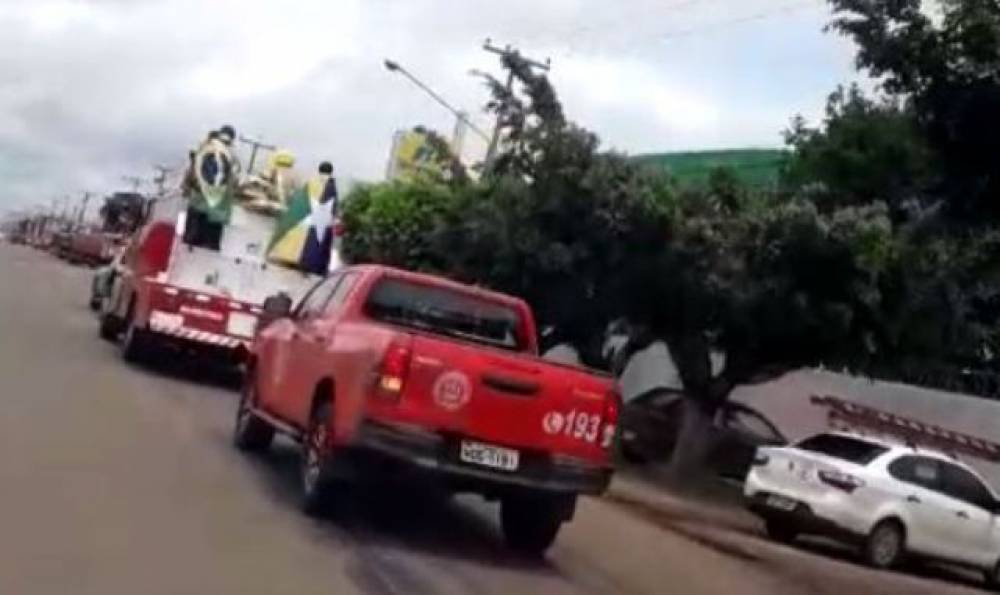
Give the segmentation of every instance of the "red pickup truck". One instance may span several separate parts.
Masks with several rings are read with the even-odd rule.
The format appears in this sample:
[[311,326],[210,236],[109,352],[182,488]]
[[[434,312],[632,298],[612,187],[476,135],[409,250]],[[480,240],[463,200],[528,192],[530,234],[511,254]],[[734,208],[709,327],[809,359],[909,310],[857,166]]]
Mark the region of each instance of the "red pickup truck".
[[294,308],[286,296],[269,297],[251,351],[234,433],[234,445],[245,451],[265,450],[279,431],[303,444],[301,475],[304,511],[314,514],[322,510],[332,487],[343,480],[388,471],[394,479],[422,481],[431,476],[449,491],[478,493],[501,502],[501,527],[510,547],[539,556],[552,544],[562,523],[573,519],[577,494],[599,494],[605,490],[612,476],[611,455],[621,403],[613,379],[582,369],[539,359],[533,314],[523,300],[431,276],[376,266],[345,267],[314,286]]

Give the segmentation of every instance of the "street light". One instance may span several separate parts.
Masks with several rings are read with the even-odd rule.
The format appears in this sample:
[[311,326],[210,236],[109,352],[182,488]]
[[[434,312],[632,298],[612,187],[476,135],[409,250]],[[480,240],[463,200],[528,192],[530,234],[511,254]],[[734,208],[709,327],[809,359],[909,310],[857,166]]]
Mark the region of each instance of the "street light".
[[468,119],[467,115],[463,112],[455,108],[434,91],[418,79],[399,64],[389,59],[384,59],[384,66],[388,71],[401,74],[432,97],[438,103],[444,107],[456,117],[460,121],[466,125],[487,142],[491,141],[489,135],[483,131]]

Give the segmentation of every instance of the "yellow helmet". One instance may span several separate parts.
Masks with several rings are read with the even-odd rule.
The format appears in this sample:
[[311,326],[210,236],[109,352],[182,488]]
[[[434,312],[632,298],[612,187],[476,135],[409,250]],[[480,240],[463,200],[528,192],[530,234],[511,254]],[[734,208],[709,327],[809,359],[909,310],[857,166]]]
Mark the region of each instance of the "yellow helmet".
[[294,154],[290,151],[285,149],[282,149],[275,152],[270,159],[270,164],[272,168],[289,168],[294,167],[296,159]]

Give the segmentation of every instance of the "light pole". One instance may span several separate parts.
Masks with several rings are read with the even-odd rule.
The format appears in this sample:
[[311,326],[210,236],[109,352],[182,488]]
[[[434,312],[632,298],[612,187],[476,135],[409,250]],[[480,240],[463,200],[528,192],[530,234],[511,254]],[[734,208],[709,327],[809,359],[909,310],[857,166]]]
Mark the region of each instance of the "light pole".
[[436,102],[442,106],[455,116],[458,121],[465,124],[486,142],[490,142],[490,136],[470,121],[466,113],[454,107],[433,90],[396,62],[386,59],[383,64],[387,70],[401,74],[433,98]]

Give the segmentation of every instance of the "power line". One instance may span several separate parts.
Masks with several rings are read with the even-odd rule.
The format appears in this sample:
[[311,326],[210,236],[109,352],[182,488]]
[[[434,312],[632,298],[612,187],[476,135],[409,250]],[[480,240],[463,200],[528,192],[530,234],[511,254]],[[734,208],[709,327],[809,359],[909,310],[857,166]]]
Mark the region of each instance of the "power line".
[[[732,26],[765,19],[790,13],[810,7],[820,8],[825,6],[824,0],[800,0],[763,9],[749,14],[702,24],[663,33],[650,33],[630,34],[624,45],[618,45],[618,54],[634,52],[642,44],[647,44],[694,36],[703,33],[710,33],[716,30]],[[684,0],[675,3],[657,7],[636,14],[628,15],[628,23],[647,23],[658,20],[666,20],[671,14],[687,9],[713,4],[718,0]],[[580,45],[603,45],[599,42],[592,44],[578,44],[573,38],[589,32],[607,29],[621,29],[627,26],[604,23],[600,25],[589,25],[576,29],[571,35],[567,56],[574,54]]]
[[800,1],[783,5],[736,18],[717,21],[700,26],[672,32],[657,37],[661,41],[692,36],[699,33],[707,32],[726,27],[765,19],[784,14],[795,12],[811,6],[816,7],[816,3],[811,0],[800,0]]

